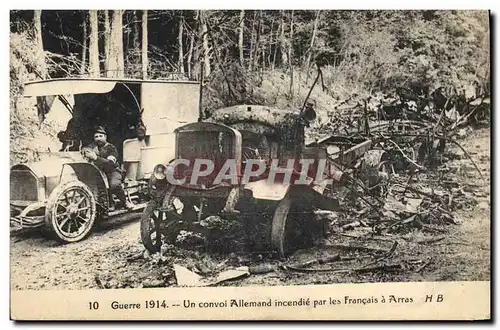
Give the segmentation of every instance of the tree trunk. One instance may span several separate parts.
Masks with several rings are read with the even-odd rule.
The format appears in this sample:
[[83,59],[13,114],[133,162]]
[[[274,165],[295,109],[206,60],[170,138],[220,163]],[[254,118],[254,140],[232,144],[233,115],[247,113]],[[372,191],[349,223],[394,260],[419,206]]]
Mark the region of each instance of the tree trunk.
[[111,37],[110,26],[110,21],[109,12],[108,10],[104,10],[104,67],[105,75],[106,77],[110,77],[109,65],[110,55],[110,41]]
[[252,71],[252,69],[254,53],[253,53],[255,41],[253,40],[255,39],[254,35],[256,16],[256,11],[254,11],[254,13],[252,21],[252,25],[250,43],[249,64],[249,68],[248,66],[249,71]]
[[314,47],[314,45],[317,33],[317,29],[320,15],[321,11],[319,9],[316,14],[315,20],[314,23],[313,30],[311,38],[310,49],[309,47],[307,58],[305,63],[307,68],[309,67],[313,51]]
[[[263,42],[260,48],[261,48],[261,57],[262,65],[261,72],[263,72],[265,70],[266,66],[266,46]],[[261,30],[260,34],[263,35],[265,34],[264,24],[262,24],[262,16],[261,18]],[[261,12],[261,17],[262,15],[262,10]]]
[[288,53],[286,44],[285,29],[285,23],[284,19],[285,15],[285,11],[284,10],[280,13],[282,13],[281,18],[281,24],[280,41],[281,61],[282,67],[285,68],[288,64]]
[[143,9],[142,14],[142,53],[141,57],[142,61],[142,75],[143,79],[148,79],[148,11]]
[[128,70],[132,75],[134,77],[142,77],[141,56],[141,50],[140,35],[141,27],[140,22],[141,18],[138,10],[134,10],[132,13],[132,53],[130,57],[130,62]]
[[115,14],[116,19],[116,23],[115,23],[117,27],[116,32],[117,47],[118,61],[118,77],[123,78],[124,76],[124,58],[123,35],[123,10],[117,10]]
[[93,77],[100,77],[99,60],[98,36],[98,21],[97,10],[89,10],[90,30],[89,54],[89,63],[90,75]]
[[88,38],[87,23],[87,14],[85,10],[83,13],[83,33],[82,40],[83,38],[82,53],[82,60],[80,68],[80,75],[84,76],[87,71],[87,42]]
[[281,23],[279,23],[276,31],[276,35],[274,49],[273,57],[271,66],[273,71],[275,68],[277,53],[279,47],[280,39],[280,33],[282,25],[282,21]]
[[179,56],[178,60],[178,64],[180,72],[183,74],[185,73],[184,64],[183,42],[183,33],[184,19],[182,15],[179,21],[179,27],[178,44],[178,48],[179,48],[178,52]]
[[210,50],[208,40],[208,30],[206,22],[206,18],[204,14],[202,14],[202,28],[203,36],[204,66],[204,75],[205,77],[209,76],[211,72],[210,63]]
[[47,67],[45,61],[45,57],[43,44],[42,29],[41,18],[42,10],[34,10],[34,21],[33,19],[34,26],[34,31],[36,47],[37,59],[38,59],[37,63],[40,75],[44,78],[46,78],[48,74],[47,71]]
[[123,39],[123,27],[122,20],[123,10],[113,10],[112,16],[111,29],[110,52],[109,70],[111,77],[120,78],[124,78],[124,62]]
[[289,53],[289,57],[290,77],[291,77],[290,84],[290,90],[289,92],[291,100],[293,101],[294,97],[294,88],[293,90],[294,85],[294,81],[293,62],[293,58],[294,54],[293,49],[293,35],[294,15],[294,10],[291,11],[290,24],[290,32]]
[[244,54],[243,43],[244,29],[244,25],[245,11],[241,9],[240,13],[239,32],[238,47],[239,45],[239,58],[241,66],[243,67],[244,63]]
[[262,10],[260,10],[259,15],[259,19],[257,29],[256,41],[255,43],[254,50],[253,65],[252,65],[254,68],[257,67],[259,55],[260,45],[260,40],[262,25]]
[[189,78],[192,78],[192,60],[194,48],[195,33],[193,32],[192,31],[190,38],[190,44],[189,48],[187,61],[188,75]]
[[200,22],[201,18],[201,11],[197,10],[194,20],[195,22],[195,27],[193,30],[191,42],[192,58],[193,63],[192,66],[192,77],[198,77],[200,73],[200,69],[201,51],[200,42],[202,35],[202,31]]
[[269,34],[269,40],[268,42],[269,46],[268,53],[267,64],[270,68],[272,65],[272,58],[273,54],[272,49],[273,37],[274,19],[275,19],[273,15],[272,17]]
[[132,46],[135,52],[139,53],[138,52],[140,48],[139,32],[140,28],[139,23],[139,18],[138,11],[134,10],[133,12],[132,35]]

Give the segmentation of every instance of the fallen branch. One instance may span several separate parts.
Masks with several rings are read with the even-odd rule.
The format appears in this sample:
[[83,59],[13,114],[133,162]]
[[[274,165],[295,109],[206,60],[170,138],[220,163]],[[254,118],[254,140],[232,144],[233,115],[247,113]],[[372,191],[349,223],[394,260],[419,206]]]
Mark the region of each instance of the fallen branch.
[[399,264],[391,264],[387,265],[383,265],[367,268],[346,269],[326,268],[320,269],[322,268],[301,268],[293,266],[288,266],[284,265],[281,267],[283,270],[300,272],[308,273],[309,272],[322,272],[345,273],[366,273],[380,271],[380,270],[387,271],[392,271],[401,270],[403,267]]
[[285,265],[281,266],[282,270],[301,272],[305,273],[314,272],[323,272],[344,273],[348,273],[352,271],[348,269],[325,268],[304,268],[293,266]]

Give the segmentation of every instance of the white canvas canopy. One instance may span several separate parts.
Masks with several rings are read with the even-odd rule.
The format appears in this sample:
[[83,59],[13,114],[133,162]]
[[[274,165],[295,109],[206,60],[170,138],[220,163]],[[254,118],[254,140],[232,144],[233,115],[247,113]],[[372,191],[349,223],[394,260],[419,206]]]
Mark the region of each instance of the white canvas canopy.
[[31,82],[25,84],[24,91],[24,96],[27,97],[41,96],[62,95],[70,95],[92,93],[109,93],[116,85],[116,81],[86,80],[74,80],[65,79],[61,80],[51,80]]
[[[110,93],[119,83],[128,86],[140,86],[140,97],[132,93],[139,109],[143,110],[142,119],[148,130],[148,134],[160,134],[173,132],[175,128],[191,122],[196,122],[199,116],[200,86],[198,82],[190,81],[152,80],[98,78],[63,78],[30,82],[25,84],[24,91],[24,97],[49,97],[84,94],[103,94]],[[53,102],[48,102],[48,109],[44,110],[42,117],[51,110],[49,105]]]

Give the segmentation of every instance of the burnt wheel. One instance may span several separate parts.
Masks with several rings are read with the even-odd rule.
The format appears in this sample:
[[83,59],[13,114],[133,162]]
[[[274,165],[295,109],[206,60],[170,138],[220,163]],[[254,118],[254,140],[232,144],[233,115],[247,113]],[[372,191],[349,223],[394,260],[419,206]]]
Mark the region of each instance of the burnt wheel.
[[322,224],[315,219],[313,209],[311,202],[306,199],[287,194],[277,205],[274,211],[271,226],[271,248],[278,253],[278,258],[283,259],[291,253],[300,248],[306,248],[313,244],[316,238],[322,237],[323,228]]
[[46,229],[52,237],[61,242],[66,243],[71,243],[80,241],[86,238],[89,234],[94,225],[96,217],[96,202],[93,194],[87,185],[80,181],[70,181],[62,184],[55,188],[48,199],[45,217]]
[[272,221],[271,228],[271,247],[278,252],[278,258],[284,258],[289,248],[289,241],[286,236],[286,229],[288,214],[290,210],[291,204],[291,199],[289,196],[285,196],[278,204],[275,210]]
[[173,243],[180,229],[178,225],[182,221],[182,217],[176,212],[173,201],[173,197],[172,195],[175,187],[171,186],[167,191],[163,199],[164,202],[152,199],[144,210],[141,217],[140,228],[141,241],[145,248],[152,254],[159,252],[163,243]]

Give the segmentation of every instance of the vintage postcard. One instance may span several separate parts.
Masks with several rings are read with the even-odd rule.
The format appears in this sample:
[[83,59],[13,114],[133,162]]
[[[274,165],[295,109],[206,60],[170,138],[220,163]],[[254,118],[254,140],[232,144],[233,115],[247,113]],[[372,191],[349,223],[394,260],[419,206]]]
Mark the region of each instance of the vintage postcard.
[[490,12],[486,10],[256,10],[85,9],[79,10],[10,10],[10,316],[12,320],[489,320],[491,316],[491,107]]

